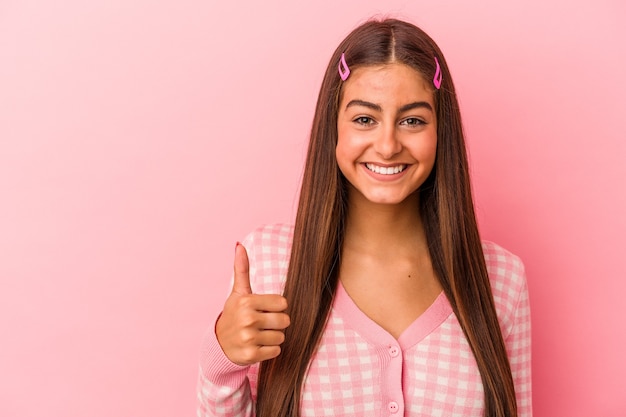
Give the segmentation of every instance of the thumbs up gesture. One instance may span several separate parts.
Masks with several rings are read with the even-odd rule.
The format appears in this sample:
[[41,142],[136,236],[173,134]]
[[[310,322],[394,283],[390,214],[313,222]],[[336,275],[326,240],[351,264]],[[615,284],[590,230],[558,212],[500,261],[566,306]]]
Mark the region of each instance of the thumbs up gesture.
[[223,311],[216,324],[216,334],[219,344],[230,361],[239,365],[249,365],[279,356],[281,350],[280,346],[284,341],[284,335],[283,330],[290,325],[289,316],[284,312],[287,308],[287,301],[283,296],[275,294],[253,294],[251,289],[249,275],[249,263],[246,249],[238,242],[235,250],[234,273],[234,282],[232,291],[225,303]]

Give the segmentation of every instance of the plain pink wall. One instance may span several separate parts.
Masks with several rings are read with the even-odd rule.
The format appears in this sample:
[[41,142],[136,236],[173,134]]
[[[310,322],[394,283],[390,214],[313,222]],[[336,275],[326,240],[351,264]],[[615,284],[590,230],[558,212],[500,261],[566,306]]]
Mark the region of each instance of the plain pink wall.
[[534,398],[535,416],[625,416],[624,378],[626,374],[626,301],[626,223],[624,99],[626,95],[626,8],[623,1],[463,1],[271,1],[77,1],[48,2],[3,0],[0,7],[0,416],[165,416],[194,414],[198,348],[202,334],[222,306],[230,275],[234,243],[258,224],[292,220],[312,112],[326,61],[341,38],[368,16],[381,13],[408,18],[430,32],[446,53],[459,93],[469,142],[478,211],[483,234],[522,256],[526,263],[533,311]]

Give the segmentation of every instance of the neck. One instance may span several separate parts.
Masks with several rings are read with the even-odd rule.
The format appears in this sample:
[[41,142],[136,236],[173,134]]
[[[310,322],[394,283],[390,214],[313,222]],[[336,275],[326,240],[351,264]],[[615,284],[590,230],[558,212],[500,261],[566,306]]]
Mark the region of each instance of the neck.
[[427,244],[419,210],[419,201],[417,192],[399,204],[378,204],[372,203],[366,199],[359,193],[351,189],[351,194],[349,200],[345,227],[344,248],[358,251],[362,253],[391,254],[395,255],[417,249],[427,251]]

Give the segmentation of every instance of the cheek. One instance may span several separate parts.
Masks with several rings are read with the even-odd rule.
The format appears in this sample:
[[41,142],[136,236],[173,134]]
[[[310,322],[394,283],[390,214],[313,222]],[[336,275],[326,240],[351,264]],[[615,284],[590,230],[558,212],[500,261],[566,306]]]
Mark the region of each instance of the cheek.
[[346,170],[350,163],[350,156],[347,150],[345,145],[345,141],[339,140],[336,147],[335,153],[337,164],[342,173],[346,176]]
[[436,135],[422,142],[419,145],[414,151],[418,158],[425,163],[429,163],[433,164],[436,157],[437,147],[437,142]]
[[338,139],[335,152],[338,165],[342,170],[346,167],[352,164],[358,153],[353,139],[346,130],[338,129]]
[[431,158],[433,162],[434,161],[436,157],[437,151],[437,143],[436,141],[432,141],[434,142],[428,147],[427,151]]

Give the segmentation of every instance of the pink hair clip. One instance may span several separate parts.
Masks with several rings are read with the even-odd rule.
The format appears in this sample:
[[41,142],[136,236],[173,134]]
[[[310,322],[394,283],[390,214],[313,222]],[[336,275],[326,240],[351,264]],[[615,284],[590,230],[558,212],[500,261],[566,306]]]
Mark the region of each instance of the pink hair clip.
[[348,78],[350,74],[350,70],[345,60],[345,55],[346,54],[342,53],[338,67],[338,71],[341,78],[344,82]]
[[442,75],[441,70],[437,57],[434,57],[434,58],[436,65],[436,71],[433,80],[434,86],[439,90],[441,86],[442,80]]

